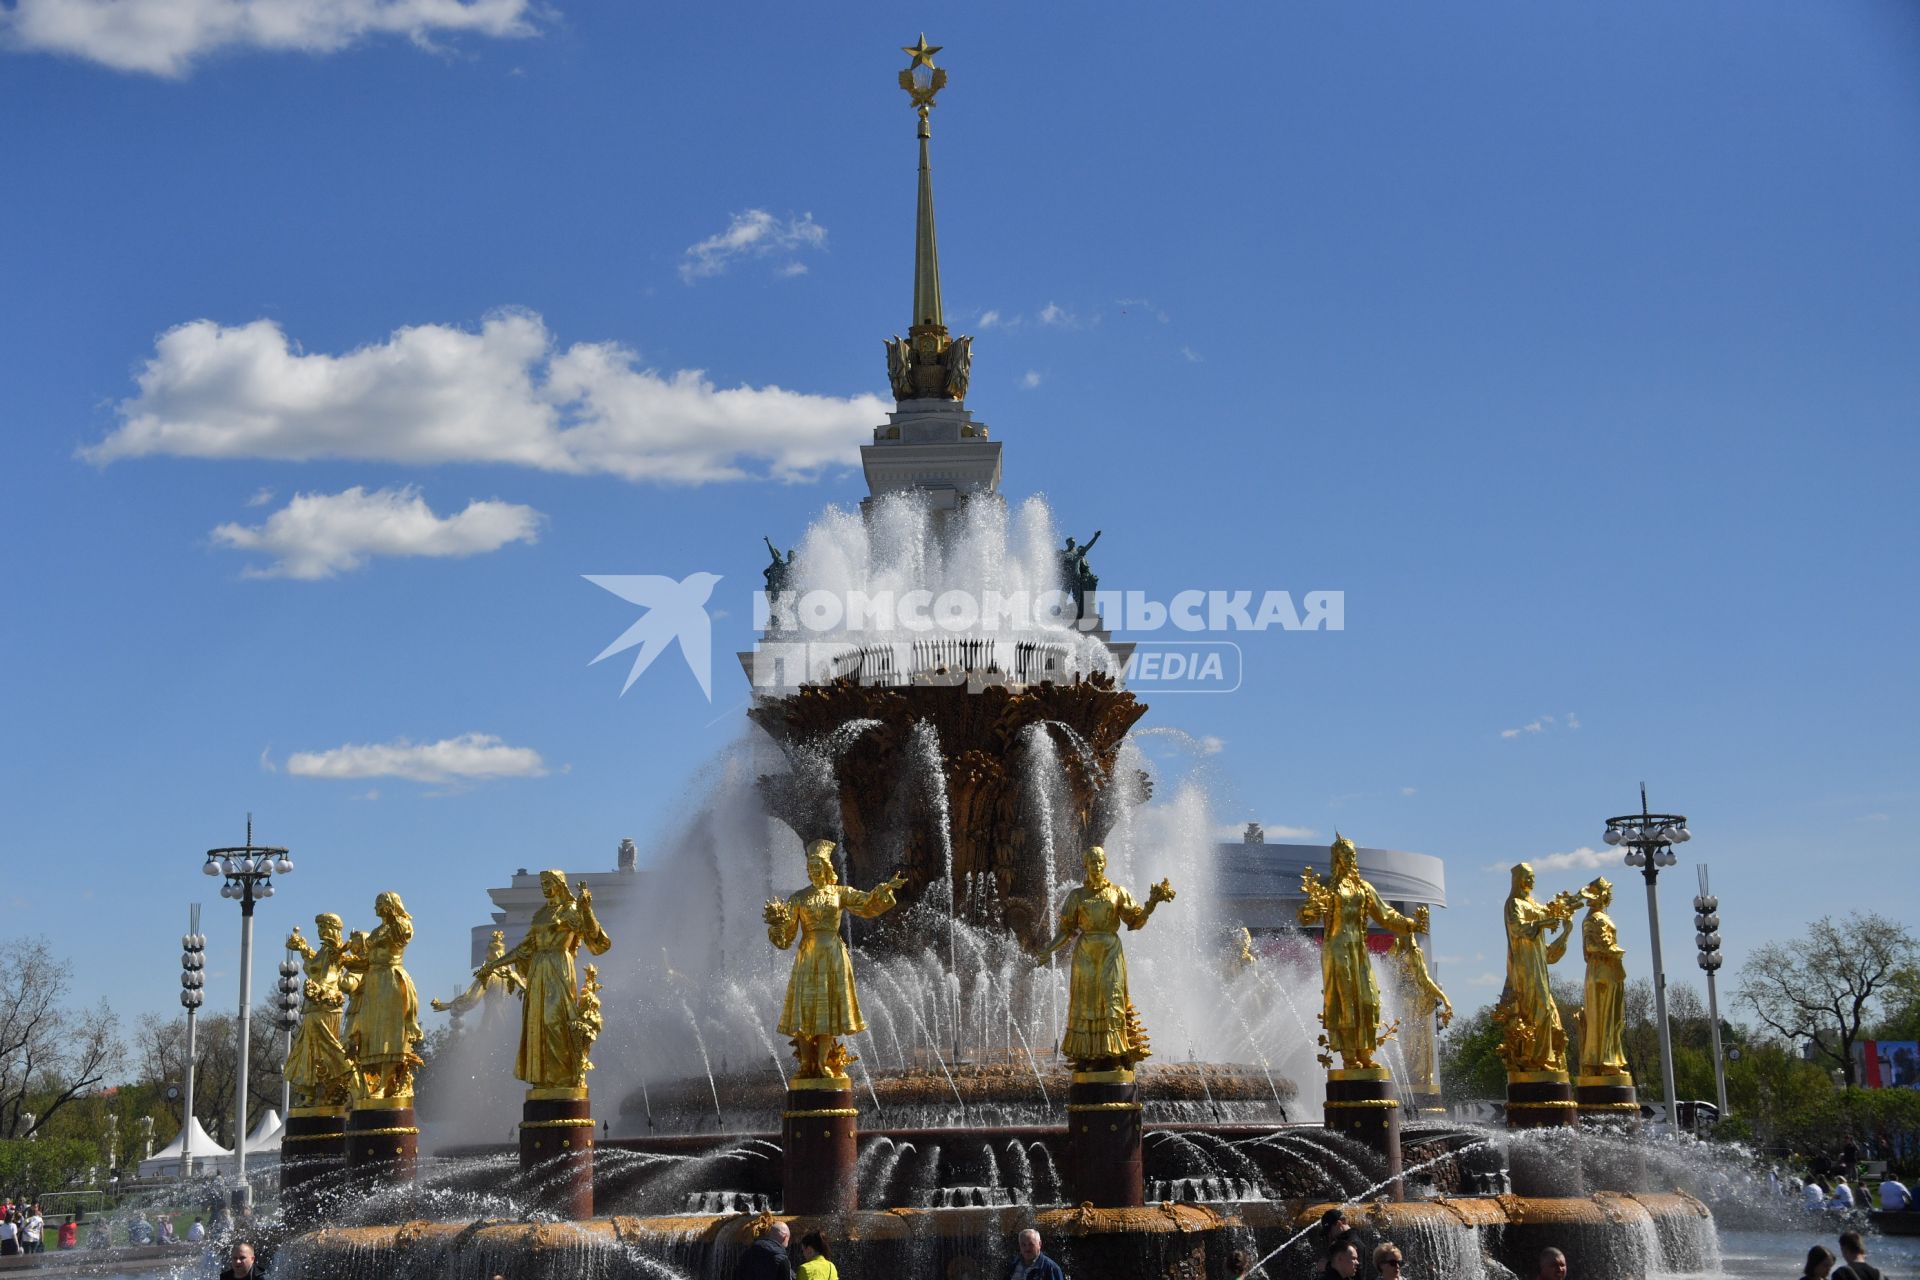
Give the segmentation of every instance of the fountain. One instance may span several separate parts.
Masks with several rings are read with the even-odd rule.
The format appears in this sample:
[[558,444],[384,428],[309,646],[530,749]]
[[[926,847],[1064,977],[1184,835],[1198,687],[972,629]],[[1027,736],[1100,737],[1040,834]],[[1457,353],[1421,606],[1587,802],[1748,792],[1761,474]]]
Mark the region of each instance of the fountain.
[[[1337,839],[1328,881],[1308,872],[1301,917],[1324,935],[1310,964],[1252,955],[1212,892],[1212,821],[1200,790],[1162,784],[1132,731],[1149,709],[1123,686],[1126,650],[1102,630],[1085,544],[1061,543],[1044,503],[1000,496],[1001,444],[965,409],[972,345],[942,322],[928,145],[930,111],[947,78],[922,38],[900,80],[916,107],[921,164],[912,325],[886,346],[897,410],[861,451],[871,494],[857,512],[830,510],[766,570],[765,637],[742,661],[756,687],[747,737],[709,770],[704,799],[655,862],[660,887],[605,921],[559,871],[541,875],[545,904],[518,948],[496,947],[453,1010],[522,1000],[516,1046],[502,1017],[465,1029],[430,1067],[416,1124],[406,1027],[379,1040],[348,1005],[374,970],[396,991],[399,900],[382,894],[382,932],[343,938],[339,917],[320,917],[321,947],[304,947],[307,1003],[289,1072],[303,1096],[290,1117],[276,1276],[721,1277],[776,1218],[825,1228],[857,1273],[933,1277],[998,1274],[1020,1228],[1035,1226],[1074,1275],[1225,1276],[1231,1257],[1265,1261],[1270,1276],[1308,1274],[1311,1229],[1328,1206],[1352,1205],[1365,1234],[1395,1240],[1425,1273],[1481,1277],[1525,1270],[1544,1243],[1577,1251],[1587,1272],[1625,1278],[1709,1263],[1715,1234],[1705,1206],[1682,1191],[1652,1193],[1639,1139],[1604,1109],[1630,1081],[1584,1057],[1577,1107],[1544,974],[1573,914],[1570,894],[1537,904],[1519,883],[1509,907],[1510,973],[1506,1015],[1510,1133],[1448,1125],[1436,1115],[1430,1027],[1446,1000],[1420,959],[1426,915],[1400,916],[1360,877],[1353,842]],[[1397,935],[1398,982],[1382,993],[1364,942],[1369,922]],[[510,1073],[528,1086],[517,1124],[492,1085]],[[618,1122],[591,1109],[587,1055]],[[1399,1053],[1394,1015],[1426,1025]],[[1589,929],[1589,955],[1614,946],[1608,925]]]

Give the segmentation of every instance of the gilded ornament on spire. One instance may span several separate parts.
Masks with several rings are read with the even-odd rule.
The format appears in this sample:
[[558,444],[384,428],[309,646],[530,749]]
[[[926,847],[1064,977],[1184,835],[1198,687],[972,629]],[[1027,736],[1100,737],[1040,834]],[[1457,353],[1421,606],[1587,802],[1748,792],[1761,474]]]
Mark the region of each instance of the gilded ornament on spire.
[[928,44],[923,33],[916,45],[902,47],[912,60],[897,78],[917,111],[920,158],[916,226],[913,307],[906,339],[895,336],[886,342],[889,378],[896,399],[964,399],[970,376],[970,338],[950,339],[944,324],[929,152],[930,131],[929,112],[948,80],[947,71],[934,65],[932,58],[942,47]]

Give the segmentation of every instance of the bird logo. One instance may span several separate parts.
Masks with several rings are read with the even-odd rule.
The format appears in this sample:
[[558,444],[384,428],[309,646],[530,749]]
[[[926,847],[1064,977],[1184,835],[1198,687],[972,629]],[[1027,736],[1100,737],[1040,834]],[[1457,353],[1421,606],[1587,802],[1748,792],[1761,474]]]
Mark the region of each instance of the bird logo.
[[622,696],[668,646],[677,640],[686,663],[710,703],[711,699],[711,620],[705,606],[722,576],[698,571],[678,581],[662,575],[583,575],[587,580],[629,602],[643,607],[647,611],[591,661],[589,666],[632,647],[640,646],[621,691]]

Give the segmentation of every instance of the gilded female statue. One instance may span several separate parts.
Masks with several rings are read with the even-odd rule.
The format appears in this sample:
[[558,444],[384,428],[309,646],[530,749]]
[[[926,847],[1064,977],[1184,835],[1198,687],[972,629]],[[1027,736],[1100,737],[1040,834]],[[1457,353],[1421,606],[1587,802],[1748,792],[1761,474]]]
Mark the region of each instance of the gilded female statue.
[[536,912],[522,941],[511,951],[485,962],[475,974],[475,983],[491,980],[498,972],[513,971],[523,985],[522,1029],[514,1074],[533,1089],[584,1088],[588,1053],[579,1028],[580,999],[574,956],[582,944],[594,955],[604,954],[612,943],[594,915],[590,888],[582,880],[577,896],[570,892],[564,872],[550,869],[540,873],[539,880],[546,901]]
[[1598,877],[1579,893],[1590,909],[1581,929],[1587,965],[1584,1004],[1579,1016],[1581,1035],[1579,1072],[1582,1077],[1627,1076],[1624,1046],[1624,949],[1619,943],[1617,930],[1607,911],[1612,899],[1612,885],[1605,877]]
[[1069,892],[1059,914],[1059,932],[1043,952],[1041,963],[1072,942],[1067,1023],[1060,1052],[1080,1071],[1125,1070],[1150,1055],[1150,1047],[1130,1000],[1126,960],[1118,932],[1122,922],[1132,931],[1142,928],[1159,903],[1175,899],[1175,892],[1166,879],[1150,888],[1146,905],[1138,905],[1126,889],[1106,879],[1107,858],[1101,846],[1089,846],[1084,855],[1084,883]]
[[1373,886],[1359,875],[1357,849],[1350,839],[1337,835],[1331,849],[1331,879],[1323,883],[1310,866],[1301,873],[1304,901],[1297,914],[1301,924],[1322,923],[1323,1027],[1323,1065],[1331,1067],[1331,1055],[1338,1053],[1343,1069],[1371,1069],[1377,1067],[1373,1054],[1398,1028],[1384,1025],[1381,998],[1365,944],[1369,920],[1404,938],[1417,930],[1416,920],[1400,914],[1382,900]]
[[390,891],[379,894],[373,908],[382,923],[369,933],[356,932],[342,953],[342,966],[359,980],[348,1014],[346,1051],[354,1066],[354,1093],[356,1101],[411,1098],[413,1091],[413,1072],[423,1061],[416,1050],[424,1038],[419,1021],[419,1003],[415,986],[402,964],[404,953],[413,936],[413,924],[398,894]]
[[354,1072],[339,1033],[349,983],[358,984],[342,966],[343,919],[337,914],[323,913],[314,917],[320,942],[317,947],[304,938],[296,925],[287,938],[287,948],[303,955],[304,982],[300,1024],[292,1036],[284,1073],[294,1093],[294,1105],[305,1107],[337,1107],[346,1105]]
[[[509,967],[492,973],[484,978],[476,976],[464,991],[450,1001],[431,999],[430,1004],[436,1012],[447,1012],[453,1014],[455,1030],[459,1030],[461,1017],[478,1005],[483,1009],[482,1028],[491,1028],[505,1012],[509,998],[522,992],[525,985],[518,972]],[[487,963],[501,959],[506,953],[503,930],[494,930],[491,935]]]
[[1420,1089],[1430,1089],[1435,1083],[1435,1015],[1438,1010],[1439,1024],[1443,1028],[1450,1023],[1453,1013],[1450,1001],[1428,971],[1417,935],[1428,931],[1430,912],[1424,904],[1415,913],[1416,931],[1397,938],[1389,949],[1388,958],[1398,991],[1402,1014],[1401,1040],[1409,1084]]
[[851,959],[840,933],[843,912],[862,918],[874,918],[895,907],[895,892],[907,882],[897,874],[868,893],[840,884],[832,860],[835,842],[822,839],[810,843],[807,855],[808,886],[783,901],[769,900],[762,911],[771,944],[782,951],[799,939],[777,1031],[790,1037],[802,1079],[840,1078],[854,1059],[839,1042],[839,1037],[866,1030],[856,994]]
[[[1503,908],[1507,946],[1506,983],[1493,1017],[1503,1029],[1503,1042],[1497,1051],[1511,1074],[1531,1072],[1565,1072],[1565,1029],[1550,989],[1549,966],[1565,956],[1572,918],[1580,903],[1579,896],[1565,891],[1543,905],[1531,896],[1535,880],[1532,868],[1523,862],[1512,868],[1510,893]],[[1547,929],[1558,926],[1558,937],[1544,938]]]

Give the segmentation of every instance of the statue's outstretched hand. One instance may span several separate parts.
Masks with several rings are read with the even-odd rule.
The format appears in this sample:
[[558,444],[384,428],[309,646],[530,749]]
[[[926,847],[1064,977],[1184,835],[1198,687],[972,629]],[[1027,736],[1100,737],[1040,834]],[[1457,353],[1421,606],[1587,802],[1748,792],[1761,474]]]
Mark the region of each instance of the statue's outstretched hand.
[[901,873],[897,872],[884,883],[883,887],[890,892],[896,892],[907,884],[906,877]]
[[1152,886],[1149,891],[1149,903],[1168,902],[1174,900],[1177,892],[1172,888],[1169,878],[1162,881]]

